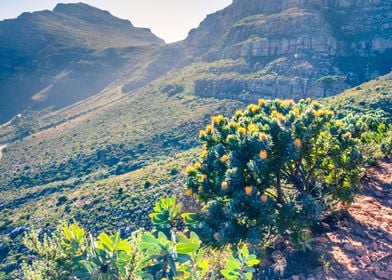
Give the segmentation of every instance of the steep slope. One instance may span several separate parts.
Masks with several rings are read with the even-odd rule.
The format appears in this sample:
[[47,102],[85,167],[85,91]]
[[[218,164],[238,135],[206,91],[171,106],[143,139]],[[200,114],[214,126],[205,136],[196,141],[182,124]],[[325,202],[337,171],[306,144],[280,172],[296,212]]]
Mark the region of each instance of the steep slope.
[[[390,72],[392,65],[392,29],[390,24],[392,17],[392,3],[388,1],[351,1],[339,0],[335,1],[315,0],[235,0],[233,4],[223,10],[208,16],[197,29],[192,30],[184,43],[196,56],[200,56],[203,61],[216,61],[222,59],[246,59],[246,64],[241,67],[232,69],[231,78],[202,79],[198,81],[197,94],[204,96],[223,96],[246,100],[262,97],[288,97],[298,98],[307,96],[318,97],[334,95],[344,89],[372,79]],[[254,74],[253,79],[243,76],[244,72]]]
[[141,54],[145,55],[152,49],[164,45],[163,41],[151,33],[149,29],[134,27],[129,21],[116,18],[109,13],[84,4],[58,4],[53,11],[46,11],[31,13],[25,13],[15,19],[0,21],[0,88],[0,123],[8,120],[13,116],[28,108],[35,109],[41,109],[51,105],[57,108],[68,105],[97,93],[114,80],[122,67],[127,63],[133,64]]
[[365,113],[371,110],[378,110],[382,111],[384,115],[392,119],[392,72],[384,76],[380,77],[351,89],[347,90],[341,94],[322,100],[326,105],[344,114],[349,112],[358,113]]

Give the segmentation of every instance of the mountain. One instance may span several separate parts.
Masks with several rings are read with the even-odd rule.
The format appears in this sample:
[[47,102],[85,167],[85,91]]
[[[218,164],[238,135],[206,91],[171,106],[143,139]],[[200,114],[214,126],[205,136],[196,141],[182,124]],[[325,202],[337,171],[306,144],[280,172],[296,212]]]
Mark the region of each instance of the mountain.
[[114,17],[108,12],[81,3],[76,4],[58,4],[53,11],[45,11],[23,14],[15,19],[0,21],[0,123],[8,120],[13,116],[27,109],[40,109],[50,106],[60,108],[86,98],[100,91],[117,77],[120,69],[127,63],[131,64],[136,62],[141,53],[145,55],[149,50],[164,45],[164,41],[153,35],[149,29],[134,27],[131,22]]
[[[16,19],[0,22],[0,124],[0,157],[0,271],[14,271],[20,254],[20,240],[13,243],[7,242],[32,224],[41,227],[74,218],[93,231],[133,228],[147,223],[141,219],[159,196],[177,191],[183,187],[183,167],[195,159],[198,131],[217,113],[228,115],[258,98],[274,98],[329,97],[322,101],[328,106],[343,111],[364,112],[369,109],[381,109],[391,116],[392,82],[390,73],[392,41],[391,27],[392,11],[390,1],[302,0],[235,0],[230,6],[209,16],[181,42],[167,45],[148,30],[134,27],[130,22],[118,19],[108,13],[84,4],[59,4],[54,10],[23,14]],[[108,217],[122,217],[112,221],[108,223]],[[343,94],[334,96],[349,87]]]
[[245,100],[254,100],[261,96],[269,98],[281,97],[285,98],[320,97],[333,95],[345,89],[362,83],[391,71],[392,63],[392,1],[354,1],[338,0],[334,1],[318,0],[235,0],[230,6],[209,16],[195,29],[190,32],[184,44],[200,61],[209,62],[225,59],[244,61],[230,69],[215,69],[215,73],[231,73],[230,77],[199,78],[195,82],[196,94],[203,96],[227,97]]

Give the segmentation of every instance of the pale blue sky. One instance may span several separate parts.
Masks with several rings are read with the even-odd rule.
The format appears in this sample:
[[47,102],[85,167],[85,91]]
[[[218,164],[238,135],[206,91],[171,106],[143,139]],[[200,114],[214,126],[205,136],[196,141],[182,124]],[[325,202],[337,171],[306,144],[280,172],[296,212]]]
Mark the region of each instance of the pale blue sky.
[[41,10],[48,9],[52,10],[58,2],[63,3],[83,2],[96,7],[109,11],[114,15],[121,18],[128,19],[136,26],[141,27],[150,27],[155,34],[163,39],[167,42],[172,42],[184,39],[191,28],[197,27],[202,20],[209,14],[228,6],[233,0],[83,0],[72,1],[62,0],[0,0],[0,20],[10,18],[14,18],[23,12],[27,11],[31,12]]

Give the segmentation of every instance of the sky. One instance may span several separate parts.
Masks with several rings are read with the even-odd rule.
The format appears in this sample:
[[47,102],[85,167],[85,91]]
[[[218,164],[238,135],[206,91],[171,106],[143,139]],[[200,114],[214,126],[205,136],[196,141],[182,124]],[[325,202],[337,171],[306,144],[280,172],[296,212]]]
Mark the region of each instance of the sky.
[[24,12],[29,12],[43,10],[47,9],[52,10],[57,3],[68,3],[83,2],[101,9],[107,10],[117,17],[130,20],[132,24],[138,27],[147,27],[151,29],[154,34],[160,37],[169,43],[185,39],[190,29],[197,27],[206,16],[229,5],[233,0],[79,0],[75,1],[59,0],[0,0],[0,20],[14,18]]

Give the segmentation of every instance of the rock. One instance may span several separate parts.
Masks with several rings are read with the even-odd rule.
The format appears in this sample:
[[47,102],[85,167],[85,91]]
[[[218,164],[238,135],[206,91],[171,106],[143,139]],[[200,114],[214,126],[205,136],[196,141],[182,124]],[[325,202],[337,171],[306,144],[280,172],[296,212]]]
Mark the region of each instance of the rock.
[[361,258],[362,261],[368,265],[371,264],[371,260],[370,259],[367,255],[363,255]]
[[319,243],[324,244],[329,242],[329,241],[326,237],[320,236],[321,237],[316,237],[315,240]]
[[384,271],[375,270],[377,271],[374,272],[377,277],[384,279],[390,279],[389,277],[389,273],[388,273]]
[[372,242],[370,246],[371,250],[376,251],[378,250],[378,246],[376,242]]
[[298,275],[294,275],[290,278],[293,280],[300,280],[300,277]]
[[344,246],[345,249],[352,252],[356,250],[355,246],[351,245],[353,244],[348,243],[347,242]]
[[366,250],[365,248],[358,248],[355,250],[357,255],[360,256],[361,256],[365,255],[367,251]]

